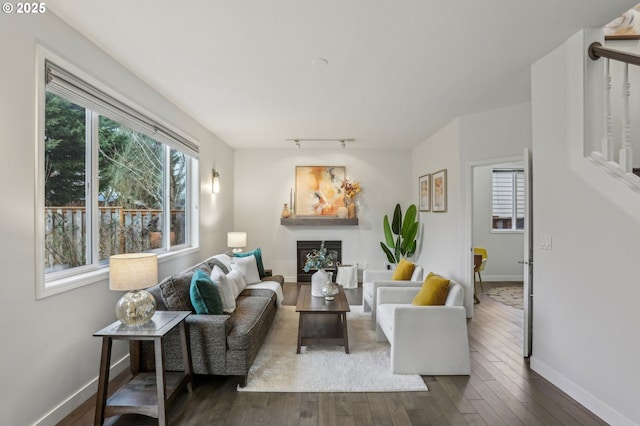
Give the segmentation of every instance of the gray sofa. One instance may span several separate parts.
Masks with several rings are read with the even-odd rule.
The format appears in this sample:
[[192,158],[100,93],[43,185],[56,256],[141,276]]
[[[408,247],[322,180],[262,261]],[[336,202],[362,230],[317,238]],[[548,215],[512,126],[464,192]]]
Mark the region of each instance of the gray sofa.
[[[276,293],[270,289],[246,287],[236,299],[236,308],[232,314],[212,315],[197,315],[190,301],[189,290],[192,276],[196,269],[200,269],[209,274],[215,265],[228,269],[228,263],[220,260],[222,255],[216,255],[178,274],[168,277],[147,290],[155,297],[158,310],[190,311],[194,313],[185,319],[189,329],[190,343],[194,374],[217,375],[236,375],[243,376],[241,386],[246,385],[248,372],[262,344],[275,316],[278,306]],[[179,333],[177,329],[167,335],[164,341],[165,367],[167,371],[183,371],[183,364]],[[153,343],[145,341],[140,346],[130,345],[132,369],[143,371],[155,370]],[[262,277],[263,282],[269,281],[280,286],[285,283],[282,275]]]

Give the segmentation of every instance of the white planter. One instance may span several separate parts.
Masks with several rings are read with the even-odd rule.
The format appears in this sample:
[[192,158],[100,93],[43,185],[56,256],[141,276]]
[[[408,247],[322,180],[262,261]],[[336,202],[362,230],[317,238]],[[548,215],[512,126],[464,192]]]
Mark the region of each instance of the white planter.
[[323,269],[321,269],[314,273],[311,277],[311,292],[312,296],[317,297],[323,297],[322,292],[322,288],[327,282],[331,280],[332,273],[328,272]]

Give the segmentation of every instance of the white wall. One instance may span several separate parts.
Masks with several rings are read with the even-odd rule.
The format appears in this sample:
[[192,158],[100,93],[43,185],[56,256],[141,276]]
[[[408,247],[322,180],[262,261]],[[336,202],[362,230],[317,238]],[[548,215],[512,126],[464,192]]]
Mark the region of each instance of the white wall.
[[[407,166],[410,162],[410,150],[368,150],[361,148],[351,148],[351,144],[345,149],[338,148],[321,149],[298,149],[235,151],[235,229],[248,233],[248,249],[262,247],[265,268],[272,268],[274,273],[284,275],[287,281],[295,281],[296,271],[296,240],[342,240],[343,264],[359,263],[359,270],[366,264],[371,268],[378,269],[383,268],[386,257],[380,247],[380,241],[385,240],[382,226],[384,214],[392,215],[396,203],[400,203],[404,210],[413,201],[412,197],[417,190],[417,185],[407,185],[411,180],[411,171]],[[280,216],[284,202],[289,203],[291,189],[295,190],[295,166],[306,166],[310,165],[328,165],[345,166],[348,179],[360,181],[363,189],[358,201],[359,226],[280,226]]]
[[[45,15],[20,16],[4,15],[0,27],[0,50],[3,60],[0,83],[0,127],[2,131],[0,165],[0,183],[3,211],[0,223],[0,255],[3,278],[0,302],[0,339],[3,343],[0,353],[0,382],[5,385],[0,394],[0,415],[3,424],[20,425],[31,424],[41,419],[41,424],[53,424],[96,391],[101,341],[91,334],[115,320],[114,307],[120,293],[109,291],[107,280],[40,300],[35,300],[35,226],[34,210],[36,165],[36,43],[41,42],[59,55],[170,124],[201,142],[201,168],[200,231],[202,250],[160,264],[160,277],[184,268],[210,253],[226,249],[222,231],[231,226],[233,203],[233,178],[223,183],[222,193],[213,198],[210,193],[210,170],[215,160],[223,175],[233,177],[233,151],[48,11]],[[128,352],[124,342],[115,342],[113,362],[122,359]]]
[[487,249],[488,259],[485,265],[485,269],[481,274],[483,281],[523,281],[523,267],[516,262],[523,260],[524,244],[524,234],[520,232],[492,232],[492,165],[478,166],[473,168],[473,247],[483,247]]
[[459,260],[457,254],[459,250],[459,239],[461,234],[460,221],[460,156],[459,152],[460,122],[457,118],[413,150],[411,155],[414,189],[413,202],[418,204],[418,177],[428,173],[432,174],[443,169],[447,169],[447,212],[420,212],[420,218],[422,229],[422,243],[417,262],[425,268],[425,274],[431,271],[451,278],[465,285],[465,276],[460,273]]
[[[412,151],[412,173],[416,187],[419,176],[447,168],[448,184],[448,213],[423,212],[420,215],[424,230],[423,245],[418,261],[428,270],[438,271],[460,282],[466,288],[465,303],[468,317],[473,315],[473,281],[471,248],[473,244],[472,239],[472,171],[475,166],[513,160],[515,156],[522,158],[523,148],[531,146],[531,108],[529,102],[462,116],[450,123]],[[413,199],[417,204],[417,189]]]
[[[532,66],[532,81],[534,220],[534,282],[532,367],[612,425],[640,424],[637,384],[640,380],[637,355],[640,351],[638,305],[640,298],[639,273],[637,255],[640,251],[640,227],[637,216],[638,209],[620,210],[609,197],[617,197],[622,205],[624,200],[637,200],[638,194],[613,182],[609,191],[601,191],[587,183],[574,166],[590,167],[586,160],[570,158],[573,148],[569,146],[574,137],[582,136],[583,120],[574,118],[582,116],[582,78],[585,50],[581,38],[580,33]],[[552,251],[538,249],[542,235],[552,236]],[[602,171],[597,177],[605,184],[611,179]],[[587,175],[594,176],[599,172],[592,169]]]

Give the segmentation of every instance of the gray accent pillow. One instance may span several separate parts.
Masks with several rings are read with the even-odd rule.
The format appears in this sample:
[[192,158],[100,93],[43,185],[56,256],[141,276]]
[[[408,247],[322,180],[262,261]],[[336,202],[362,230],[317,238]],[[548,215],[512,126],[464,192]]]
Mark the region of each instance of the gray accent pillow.
[[190,288],[191,282],[194,272],[190,271],[169,277],[159,284],[165,304],[169,310],[182,311],[194,311],[190,298]]

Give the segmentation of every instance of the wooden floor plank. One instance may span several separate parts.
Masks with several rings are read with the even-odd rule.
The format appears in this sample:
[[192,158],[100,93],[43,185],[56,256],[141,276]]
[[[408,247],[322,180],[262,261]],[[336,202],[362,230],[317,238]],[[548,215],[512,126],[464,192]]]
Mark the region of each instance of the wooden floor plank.
[[392,425],[393,423],[385,402],[385,393],[368,393],[367,398],[369,405],[371,414],[375,425]]
[[502,419],[495,411],[487,401],[483,399],[470,400],[470,402],[474,407],[479,415],[483,420],[487,425],[494,426],[507,425]]
[[[432,395],[432,397],[442,412],[444,416],[451,425],[466,425],[467,423],[459,409],[458,405],[453,401],[438,381],[428,382],[429,391]],[[475,411],[469,403],[469,405],[474,413]]]
[[337,394],[329,393],[324,393],[318,396],[318,424],[325,426],[332,426],[337,424],[336,414],[337,410],[336,400]]
[[452,376],[438,376],[437,381],[453,403],[456,407],[459,413],[466,414],[476,413],[476,411],[470,403],[462,394],[459,389],[452,380]]
[[402,404],[402,399],[398,393],[386,393],[384,399],[391,421],[394,426],[410,425],[411,422]]

